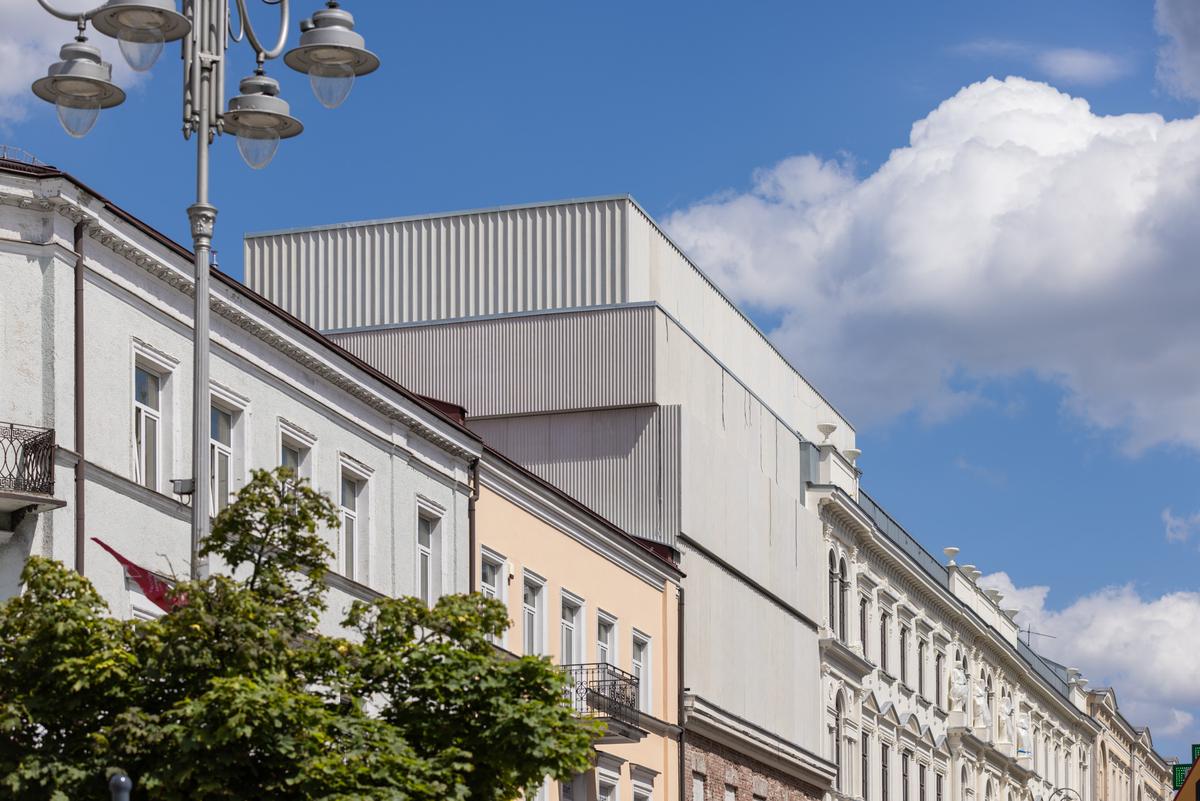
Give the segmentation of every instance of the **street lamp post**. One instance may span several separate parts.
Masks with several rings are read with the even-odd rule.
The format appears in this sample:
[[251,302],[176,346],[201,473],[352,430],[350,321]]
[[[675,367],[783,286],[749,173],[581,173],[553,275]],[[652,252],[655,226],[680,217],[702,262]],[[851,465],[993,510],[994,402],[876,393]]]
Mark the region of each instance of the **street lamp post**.
[[[182,40],[183,82],[183,136],[196,138],[196,200],[187,210],[193,242],[195,279],[192,441],[192,517],[189,571],[193,579],[207,574],[199,556],[199,546],[208,533],[211,509],[209,359],[209,280],[212,239],[217,210],[209,201],[209,148],[219,133],[235,134],[239,151],[248,165],[259,170],[271,162],[280,140],[296,136],[304,129],[279,94],[279,83],[265,74],[264,62],[280,57],[287,40],[290,0],[260,0],[279,9],[278,37],[273,47],[265,47],[247,13],[246,0],[184,0],[181,14],[174,0],[111,0],[86,12],[63,12],[46,0],[37,1],[52,16],[77,23],[78,35],[61,49],[60,58],[32,88],[36,96],[55,104],[60,122],[69,135],[82,138],[95,124],[100,111],[123,103],[126,94],[112,82],[111,65],[102,61],[99,50],[86,43],[87,22],[100,33],[117,39],[122,55],[133,70],[144,71],[153,66],[166,42]],[[355,77],[377,70],[380,59],[365,49],[363,37],[354,31],[354,18],[334,0],[327,0],[326,5],[300,24],[300,45],[284,55],[285,64],[308,75],[316,98],[326,107],[335,108],[347,98]],[[226,47],[245,38],[257,57],[254,73],[240,82],[238,95],[225,102]]]

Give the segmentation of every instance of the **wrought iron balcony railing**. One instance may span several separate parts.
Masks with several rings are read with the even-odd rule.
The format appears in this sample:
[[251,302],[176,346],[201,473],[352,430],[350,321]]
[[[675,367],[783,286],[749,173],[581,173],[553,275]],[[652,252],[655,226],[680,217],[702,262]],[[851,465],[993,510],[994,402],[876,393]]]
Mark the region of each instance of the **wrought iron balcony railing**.
[[0,422],[0,491],[53,495],[54,485],[55,433],[53,429],[46,429]]
[[573,707],[578,715],[609,718],[636,727],[640,725],[639,696],[639,678],[606,663],[588,663],[584,664],[572,664],[563,666],[569,677],[568,693]]

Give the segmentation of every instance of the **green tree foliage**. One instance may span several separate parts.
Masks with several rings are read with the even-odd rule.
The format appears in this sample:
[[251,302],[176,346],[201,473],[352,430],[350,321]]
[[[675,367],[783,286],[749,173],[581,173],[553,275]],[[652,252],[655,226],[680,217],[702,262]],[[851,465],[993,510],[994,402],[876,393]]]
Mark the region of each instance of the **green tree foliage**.
[[432,609],[413,597],[355,603],[343,624],[356,635],[341,639],[316,630],[324,606],[326,566],[332,555],[319,531],[340,522],[330,500],[283,470],[258,472],[217,520],[203,550],[217,569],[210,578],[176,586],[177,607],[155,622],[115,620],[89,582],[55,561],[32,556],[23,573],[25,593],[0,605],[0,796],[77,801],[106,798],[106,776],[123,769],[138,782],[134,798],[163,800],[386,799],[421,801],[508,801],[549,774],[562,780],[587,768],[596,727],[575,718],[565,702],[563,675],[545,659],[501,654],[488,642],[508,625],[503,605],[476,595],[443,597]]

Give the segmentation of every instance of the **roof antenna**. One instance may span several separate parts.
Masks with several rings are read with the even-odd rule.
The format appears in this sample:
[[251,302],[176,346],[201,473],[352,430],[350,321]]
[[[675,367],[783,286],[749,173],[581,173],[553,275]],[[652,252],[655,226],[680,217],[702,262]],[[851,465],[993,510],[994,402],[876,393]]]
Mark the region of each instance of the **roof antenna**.
[[1025,644],[1031,647],[1031,636],[1034,635],[1053,639],[1058,638],[1054,635],[1035,631],[1030,627],[1028,626],[1024,629],[1020,629],[1018,633],[1025,635]]

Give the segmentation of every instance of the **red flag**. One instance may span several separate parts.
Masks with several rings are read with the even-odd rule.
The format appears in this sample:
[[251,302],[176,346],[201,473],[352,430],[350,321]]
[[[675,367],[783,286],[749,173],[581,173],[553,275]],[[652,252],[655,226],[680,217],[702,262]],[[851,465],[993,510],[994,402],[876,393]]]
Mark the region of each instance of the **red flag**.
[[91,539],[115,558],[124,568],[127,574],[139,587],[147,599],[166,612],[170,612],[187,601],[184,597],[170,595],[171,586],[157,575],[129,560],[110,546],[98,538],[92,537]]

